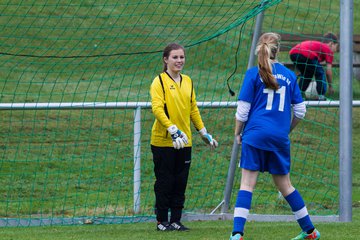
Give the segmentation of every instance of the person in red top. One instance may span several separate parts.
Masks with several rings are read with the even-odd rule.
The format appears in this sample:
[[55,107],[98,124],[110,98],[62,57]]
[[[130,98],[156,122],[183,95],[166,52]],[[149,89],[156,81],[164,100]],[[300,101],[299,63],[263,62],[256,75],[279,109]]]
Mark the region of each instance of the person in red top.
[[[336,35],[332,33],[328,33],[323,36],[323,42],[310,40],[301,42],[292,48],[289,53],[291,61],[293,62],[296,68],[300,71],[300,75],[299,86],[301,91],[305,92],[309,85],[312,80],[313,76],[315,76],[316,84],[316,89],[319,97],[317,98],[320,100],[325,100],[325,94],[328,88],[328,93],[333,95],[332,78],[332,66],[334,55],[338,48],[338,39]],[[321,64],[322,62],[326,62],[326,70],[325,72]],[[327,82],[329,86],[327,87]]]

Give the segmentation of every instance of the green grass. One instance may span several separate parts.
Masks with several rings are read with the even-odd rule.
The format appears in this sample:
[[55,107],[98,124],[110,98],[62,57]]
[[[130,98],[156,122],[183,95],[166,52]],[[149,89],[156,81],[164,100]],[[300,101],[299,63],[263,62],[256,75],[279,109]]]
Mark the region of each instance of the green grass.
[[[32,240],[39,239],[40,235],[42,240],[54,240],[58,239],[79,240],[105,239],[110,240],[141,239],[155,240],[168,239],[180,240],[184,239],[189,240],[211,240],[228,239],[230,233],[232,228],[232,221],[194,221],[186,223],[192,230],[188,232],[173,232],[165,233],[156,231],[154,223],[144,223],[113,225],[94,225],[50,227],[10,228],[1,228],[1,239],[6,240],[23,239]],[[299,233],[299,228],[295,222],[248,222],[246,225],[245,234],[246,240],[289,239],[295,236]],[[336,239],[357,240],[359,235],[360,219],[360,209],[355,209],[353,221],[349,223],[316,223],[315,225],[321,233],[322,239]]]

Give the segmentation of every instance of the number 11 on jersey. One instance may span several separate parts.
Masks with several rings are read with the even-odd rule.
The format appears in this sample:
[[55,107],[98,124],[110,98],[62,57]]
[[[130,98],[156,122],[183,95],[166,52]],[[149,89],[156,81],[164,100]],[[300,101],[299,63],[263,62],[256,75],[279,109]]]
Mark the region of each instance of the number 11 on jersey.
[[286,87],[284,86],[282,86],[282,87],[276,90],[276,91],[272,89],[265,88],[263,91],[263,93],[267,94],[267,101],[266,110],[272,110],[273,104],[273,100],[275,95],[273,94],[279,94],[280,96],[280,100],[278,110],[279,111],[283,112],[284,110],[285,95],[286,91]]

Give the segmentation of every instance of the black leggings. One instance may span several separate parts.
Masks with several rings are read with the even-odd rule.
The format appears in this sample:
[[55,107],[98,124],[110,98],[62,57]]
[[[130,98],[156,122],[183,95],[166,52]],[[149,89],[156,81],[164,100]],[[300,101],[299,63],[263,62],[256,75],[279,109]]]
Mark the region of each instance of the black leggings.
[[185,200],[185,194],[191,161],[191,147],[187,147],[177,150],[172,147],[162,147],[150,146],[153,154],[154,169],[156,180],[154,185],[154,189],[156,201],[155,206],[156,217],[158,222],[168,222],[168,212],[170,208],[171,213],[170,222],[176,222],[180,221]]
[[300,54],[291,54],[290,57],[291,61],[293,62],[295,66],[300,72],[299,86],[301,91],[306,91],[309,85],[312,80],[313,76],[315,76],[317,93],[320,95],[325,95],[325,94],[327,90],[327,85],[326,78],[324,70],[322,66],[318,61],[317,59],[310,59]]

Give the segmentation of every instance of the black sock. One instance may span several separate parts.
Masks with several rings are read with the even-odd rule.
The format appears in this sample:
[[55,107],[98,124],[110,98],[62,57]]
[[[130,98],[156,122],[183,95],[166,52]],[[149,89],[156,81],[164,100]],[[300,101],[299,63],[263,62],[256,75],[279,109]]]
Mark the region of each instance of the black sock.
[[307,231],[307,234],[311,234],[314,230],[314,228],[310,229],[312,230]]
[[236,236],[234,235],[239,234],[242,236],[243,236],[243,232],[232,232],[232,236]]

